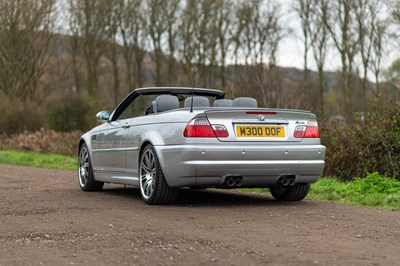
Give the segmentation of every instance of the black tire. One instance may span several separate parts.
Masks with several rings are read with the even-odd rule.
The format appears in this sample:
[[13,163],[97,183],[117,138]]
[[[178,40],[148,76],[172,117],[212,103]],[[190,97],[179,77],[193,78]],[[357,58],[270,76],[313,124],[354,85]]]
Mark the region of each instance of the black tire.
[[171,204],[175,202],[177,198],[178,193],[178,189],[172,188],[167,184],[157,157],[154,147],[149,143],[143,150],[140,156],[139,165],[139,181],[140,191],[142,198],[147,204],[152,205]]
[[80,187],[83,191],[98,191],[102,190],[104,184],[103,182],[99,182],[94,179],[94,177],[91,160],[89,152],[86,144],[85,143],[80,146],[78,157],[78,183]]
[[284,186],[271,187],[269,188],[272,195],[276,200],[281,201],[300,201],[304,199],[307,195],[310,189],[310,184],[297,184],[293,186],[283,187]]

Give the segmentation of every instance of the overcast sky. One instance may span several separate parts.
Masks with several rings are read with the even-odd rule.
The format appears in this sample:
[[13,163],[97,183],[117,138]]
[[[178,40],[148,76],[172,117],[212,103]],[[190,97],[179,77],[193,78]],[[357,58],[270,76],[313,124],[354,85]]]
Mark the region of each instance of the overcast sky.
[[[282,12],[283,14],[282,19],[283,25],[290,27],[292,32],[285,37],[280,44],[277,57],[278,65],[286,67],[294,67],[303,69],[304,65],[303,55],[302,34],[300,20],[294,12],[292,6],[293,0],[280,0],[282,3]],[[341,66],[340,57],[331,43],[331,47],[327,55],[325,66],[325,71],[337,71]],[[400,57],[399,47],[395,47],[394,42],[393,42],[386,45],[388,50],[382,61],[383,68],[387,68],[392,62]],[[310,50],[308,62],[310,70],[316,70],[316,66]],[[369,73],[369,78],[373,79],[372,73]]]
[[[285,67],[295,67],[303,70],[303,51],[301,25],[298,17],[293,10],[293,0],[277,0],[281,5],[281,24],[286,28],[290,28],[291,32],[286,34],[285,38],[283,38],[279,46],[277,57],[277,65]],[[341,65],[339,56],[332,46],[327,55],[325,66],[325,71],[335,71],[339,69]],[[68,33],[68,24],[64,22],[68,21],[67,16],[68,5],[66,0],[60,0],[59,20],[61,32]],[[382,60],[382,64],[384,68],[388,67],[394,60],[400,58],[400,47],[395,48],[393,44],[389,44],[389,51]],[[308,62],[309,64],[309,69],[316,70],[314,60],[310,51]],[[370,79],[372,79],[372,73],[369,73]]]

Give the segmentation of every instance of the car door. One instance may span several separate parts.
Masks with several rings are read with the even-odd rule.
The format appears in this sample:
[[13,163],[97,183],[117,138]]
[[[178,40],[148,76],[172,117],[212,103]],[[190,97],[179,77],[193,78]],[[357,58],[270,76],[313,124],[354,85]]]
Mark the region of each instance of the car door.
[[138,163],[139,141],[142,130],[141,126],[145,118],[144,113],[147,106],[151,103],[155,96],[153,95],[146,95],[144,96],[140,96],[127,106],[116,119],[116,120],[109,123],[111,127],[98,135],[99,143],[103,143],[104,150],[98,160],[99,164],[105,166],[105,170],[112,173],[113,182],[120,183],[131,184],[135,185],[139,181],[137,167]]
[[139,150],[140,140],[144,132],[145,128],[144,121],[143,117],[138,117],[130,120],[130,125],[129,134],[127,137],[127,149],[126,168],[126,172],[127,176],[130,176],[135,178],[139,177],[138,167],[139,155]]
[[153,115],[144,115],[157,95],[142,95],[134,101],[131,104],[127,109],[126,113],[130,114],[125,116],[130,116],[129,123],[129,131],[127,137],[126,135],[127,141],[126,148],[127,146],[126,161],[126,176],[130,177],[134,180],[138,180],[139,172],[138,174],[139,147],[141,139],[145,133],[146,125],[152,118],[150,117]]
[[126,152],[127,138],[129,130],[129,125],[128,121],[124,120],[118,120],[110,122],[107,128],[97,134],[97,149],[96,154],[98,166],[98,171],[104,172],[108,172],[109,176],[119,176],[124,174],[126,166]]

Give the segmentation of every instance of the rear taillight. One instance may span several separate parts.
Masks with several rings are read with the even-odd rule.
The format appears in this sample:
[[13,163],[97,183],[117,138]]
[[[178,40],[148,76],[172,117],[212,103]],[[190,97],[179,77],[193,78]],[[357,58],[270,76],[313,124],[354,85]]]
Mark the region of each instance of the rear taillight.
[[320,138],[320,134],[319,131],[318,126],[307,126],[307,127],[304,138]]
[[306,127],[305,125],[296,126],[294,133],[294,137],[297,138],[320,138],[320,135],[317,122],[315,121],[309,121]]
[[183,133],[184,137],[195,138],[225,138],[229,136],[229,134],[225,126],[221,125],[210,125],[210,124],[206,118],[193,118],[186,127]]

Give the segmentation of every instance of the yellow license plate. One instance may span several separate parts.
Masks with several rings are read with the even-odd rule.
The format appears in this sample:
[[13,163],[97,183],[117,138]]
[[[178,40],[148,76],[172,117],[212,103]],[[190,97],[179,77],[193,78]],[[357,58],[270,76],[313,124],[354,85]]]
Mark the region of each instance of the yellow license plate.
[[285,136],[285,128],[282,126],[236,126],[236,136],[239,138],[255,138],[259,137],[274,138],[284,138]]

